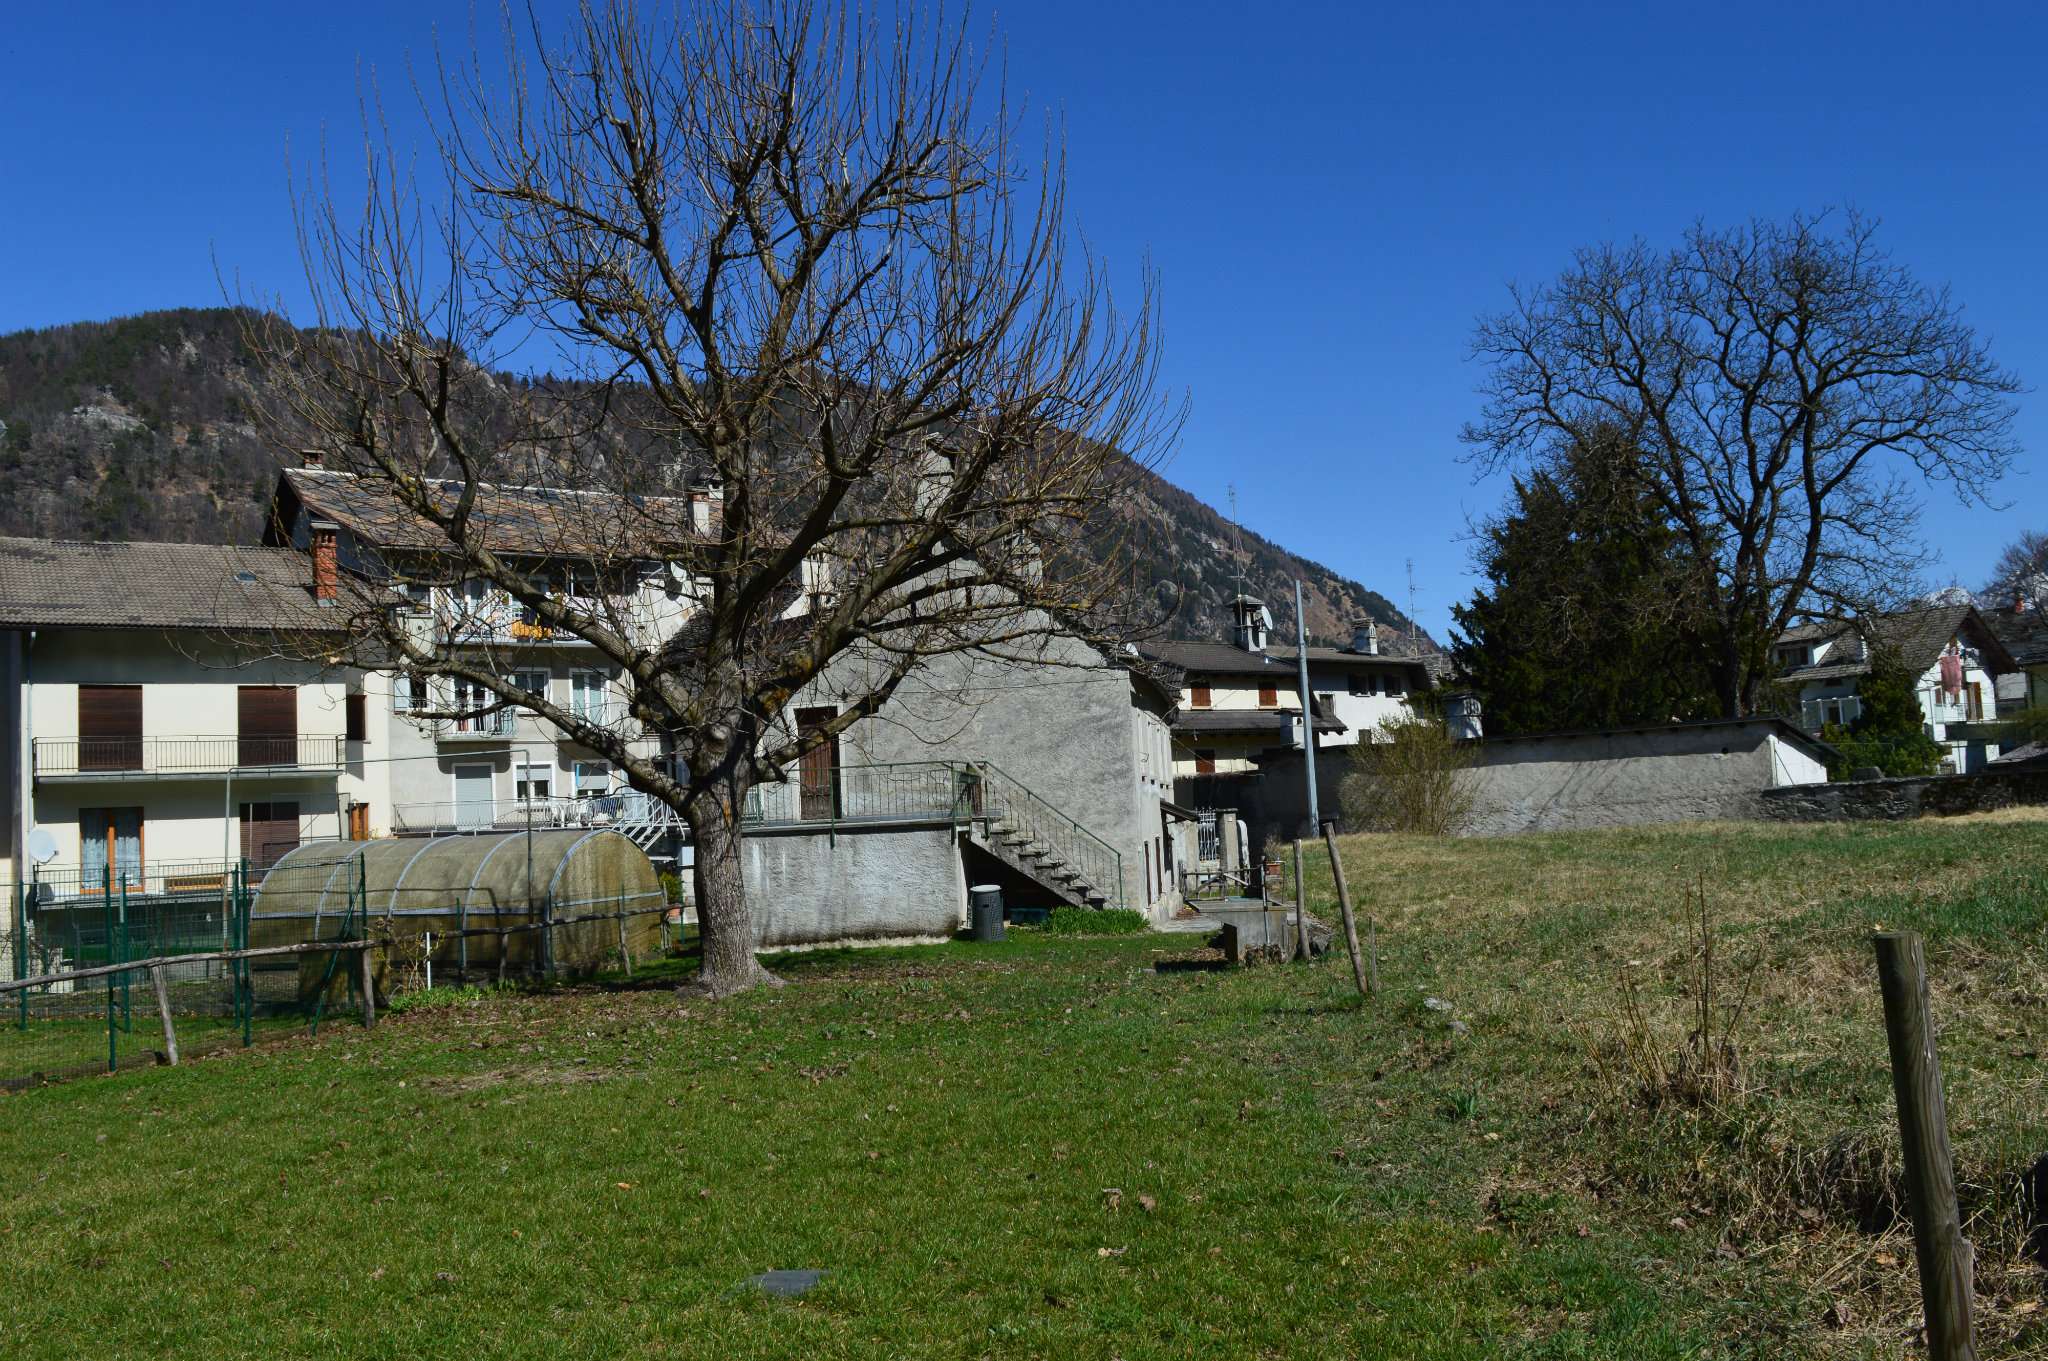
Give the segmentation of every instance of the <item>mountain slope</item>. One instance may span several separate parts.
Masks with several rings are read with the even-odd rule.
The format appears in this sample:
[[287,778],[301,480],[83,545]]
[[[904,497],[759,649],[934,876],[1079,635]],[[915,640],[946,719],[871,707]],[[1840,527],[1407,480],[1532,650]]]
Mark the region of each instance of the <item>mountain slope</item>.
[[[242,345],[237,314],[225,309],[187,309],[0,335],[0,533],[63,538],[249,542],[256,540],[281,456],[262,439],[248,413],[269,394],[264,374]],[[1237,534],[1217,511],[1150,472],[1140,471],[1119,513],[1128,529],[1117,537],[1133,564],[1137,583],[1173,614],[1172,634],[1220,639],[1227,635],[1230,600],[1238,588]],[[1408,624],[1385,597],[1248,531],[1241,534],[1244,590],[1266,601],[1282,628],[1292,629],[1292,580],[1302,578],[1310,633],[1319,642],[1343,642],[1354,618],[1375,618],[1390,649],[1405,649]],[[1425,634],[1419,646],[1436,650]]]

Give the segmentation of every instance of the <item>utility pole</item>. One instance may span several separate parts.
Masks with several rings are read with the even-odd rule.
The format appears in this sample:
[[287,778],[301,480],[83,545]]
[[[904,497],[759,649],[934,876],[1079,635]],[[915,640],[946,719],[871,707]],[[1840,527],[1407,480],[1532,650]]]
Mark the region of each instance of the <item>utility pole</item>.
[[1298,678],[1302,716],[1308,811],[1312,829],[1319,830],[1321,826],[1316,775],[1313,699],[1309,683],[1302,585],[1297,578],[1294,584],[1297,626]]

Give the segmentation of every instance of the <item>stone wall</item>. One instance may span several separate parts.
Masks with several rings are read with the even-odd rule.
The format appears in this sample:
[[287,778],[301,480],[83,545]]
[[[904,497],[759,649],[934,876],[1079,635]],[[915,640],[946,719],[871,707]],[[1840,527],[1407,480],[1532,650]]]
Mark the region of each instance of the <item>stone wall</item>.
[[1790,787],[1765,791],[1760,801],[1764,817],[1784,821],[1895,820],[1930,815],[1949,815],[2028,805],[2048,805],[2048,767],[2002,771],[1995,767],[1970,774],[1869,780]]

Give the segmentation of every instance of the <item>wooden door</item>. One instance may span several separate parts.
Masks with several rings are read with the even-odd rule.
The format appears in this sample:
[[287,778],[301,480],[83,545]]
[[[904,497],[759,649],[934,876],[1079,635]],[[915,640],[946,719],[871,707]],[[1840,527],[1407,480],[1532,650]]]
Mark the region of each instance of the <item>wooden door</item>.
[[142,768],[142,687],[138,685],[79,685],[78,693],[79,770],[138,770]]
[[348,838],[352,841],[365,841],[370,839],[369,825],[369,808],[367,804],[357,803],[350,807],[348,813]]
[[239,686],[238,691],[238,725],[237,764],[241,766],[280,766],[297,764],[297,690],[289,686]]
[[[838,741],[836,736],[802,756],[800,779],[800,817],[805,820],[823,820],[835,816],[837,801]],[[838,717],[838,710],[830,707],[798,709],[797,725],[799,737],[807,737]]]
[[242,855],[256,869],[267,869],[285,854],[300,844],[300,810],[297,801],[246,802],[240,805]]

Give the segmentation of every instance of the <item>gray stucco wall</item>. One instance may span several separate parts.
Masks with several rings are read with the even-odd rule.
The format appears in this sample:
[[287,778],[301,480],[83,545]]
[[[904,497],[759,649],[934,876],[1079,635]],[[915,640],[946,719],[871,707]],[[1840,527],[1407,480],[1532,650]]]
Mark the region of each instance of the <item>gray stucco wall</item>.
[[[1123,857],[1123,890],[1131,906],[1144,909],[1145,858],[1161,830],[1157,800],[1169,792],[1163,778],[1148,786],[1138,747],[1131,677],[1078,639],[1054,635],[1025,653],[1002,657],[963,653],[934,657],[922,663],[877,716],[857,724],[841,741],[841,765],[986,759],[1115,848]],[[850,657],[809,688],[785,712],[834,701],[837,694],[859,692],[860,663]],[[1163,893],[1155,911],[1167,907]],[[1117,885],[1103,885],[1114,898]]]
[[1468,832],[1484,835],[1695,820],[1755,818],[1761,815],[1760,795],[1774,783],[1767,724],[1749,726],[1537,738],[1484,743],[1479,762],[1468,774],[1476,800]]
[[1768,792],[1760,801],[1764,816],[1785,821],[1886,820],[1993,810],[2007,807],[2048,804],[2048,769],[1999,771],[1995,766],[1971,774],[1853,781],[1785,788]]
[[950,936],[965,923],[966,887],[960,854],[948,825],[875,827],[828,834],[817,830],[764,829],[750,833],[742,842],[742,868],[761,948]]

